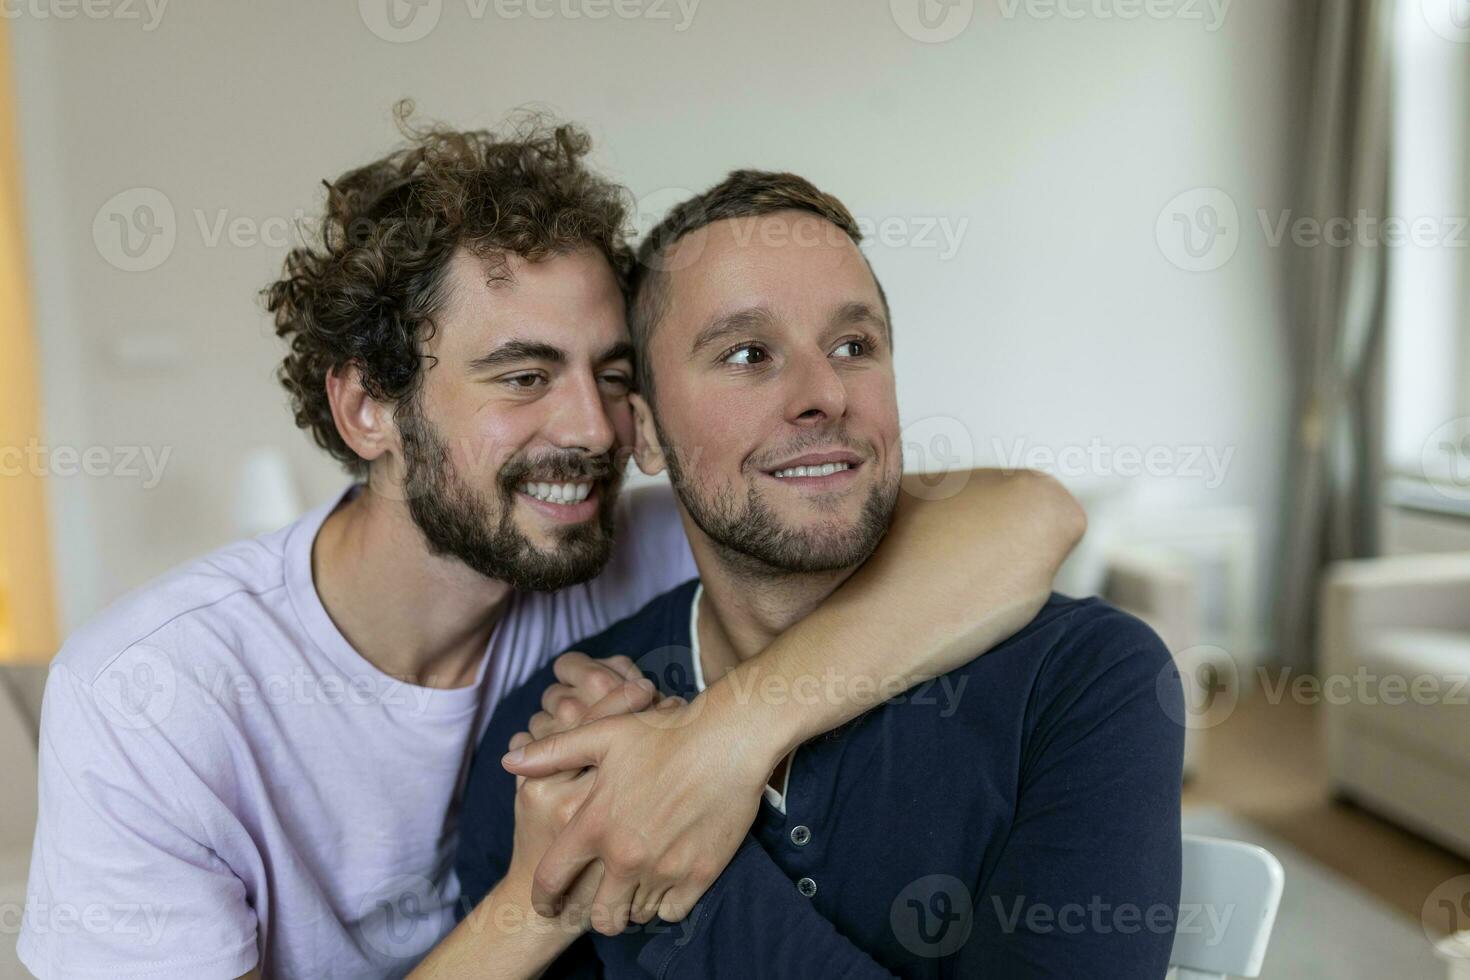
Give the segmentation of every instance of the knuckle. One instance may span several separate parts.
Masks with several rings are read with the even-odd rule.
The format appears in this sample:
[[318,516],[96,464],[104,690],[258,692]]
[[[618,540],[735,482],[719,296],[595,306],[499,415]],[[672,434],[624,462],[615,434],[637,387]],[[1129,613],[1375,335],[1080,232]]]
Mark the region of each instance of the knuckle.
[[707,858],[698,858],[690,866],[688,876],[690,880],[702,886],[706,886],[711,883],[719,876],[721,869],[712,861]]
[[555,810],[556,817],[560,824],[564,826],[572,820],[580,808],[580,801],[570,798],[564,798],[557,806]]
[[527,779],[520,788],[520,792],[527,804],[534,806],[544,805],[550,797],[549,787],[545,780],[539,779]]
[[551,877],[549,873],[538,867],[533,875],[533,887],[536,891],[550,895],[554,893],[557,889],[557,882]]
[[549,711],[553,709],[557,703],[566,697],[568,690],[565,685],[559,684],[554,684],[546,688],[542,695],[540,703],[543,710]]
[[598,699],[606,696],[618,688],[622,683],[621,679],[614,676],[610,671],[600,670],[587,679],[585,686],[592,695]]
[[610,872],[619,877],[630,877],[643,866],[646,859],[646,849],[641,841],[634,835],[619,833],[610,836],[605,845],[604,860]]

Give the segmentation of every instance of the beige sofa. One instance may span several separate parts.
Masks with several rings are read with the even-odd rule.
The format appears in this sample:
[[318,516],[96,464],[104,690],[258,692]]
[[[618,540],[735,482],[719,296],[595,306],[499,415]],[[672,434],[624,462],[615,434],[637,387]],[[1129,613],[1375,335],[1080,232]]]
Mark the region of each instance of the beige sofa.
[[1470,856],[1470,552],[1449,554],[1400,556],[1339,563],[1333,566],[1322,590],[1319,671],[1323,684],[1321,719],[1325,727],[1331,781],[1337,793],[1459,853]]
[[27,873],[36,816],[36,745],[41,697],[46,675],[46,666],[0,666],[0,780],[4,803],[0,808],[0,980],[30,977],[15,957],[15,946],[25,902]]

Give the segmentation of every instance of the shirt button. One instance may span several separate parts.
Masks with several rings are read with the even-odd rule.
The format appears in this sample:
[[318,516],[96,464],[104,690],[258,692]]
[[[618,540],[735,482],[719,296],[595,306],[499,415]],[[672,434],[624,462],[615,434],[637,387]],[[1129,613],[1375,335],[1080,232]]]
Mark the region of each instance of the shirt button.
[[797,846],[805,846],[811,839],[811,831],[806,825],[797,825],[791,830],[790,837],[793,844]]
[[816,882],[811,877],[803,877],[797,883],[798,890],[804,896],[809,898],[815,895],[817,888]]

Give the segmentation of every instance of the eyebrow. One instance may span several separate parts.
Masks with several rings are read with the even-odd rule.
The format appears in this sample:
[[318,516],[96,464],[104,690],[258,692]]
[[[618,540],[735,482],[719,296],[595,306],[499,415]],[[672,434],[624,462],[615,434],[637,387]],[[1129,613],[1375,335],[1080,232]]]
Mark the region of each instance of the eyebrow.
[[[691,347],[691,356],[698,354],[703,349],[731,336],[770,325],[776,319],[768,307],[758,306],[716,317],[696,336]],[[870,324],[886,333],[888,328],[886,318],[870,304],[862,301],[851,301],[841,305],[829,320],[833,326],[853,325],[863,323]]]
[[704,327],[694,339],[690,351],[691,356],[698,354],[701,350],[731,336],[769,325],[774,322],[775,317],[767,307],[757,306],[715,317]]
[[[544,342],[513,339],[469,362],[469,370],[475,371],[528,361],[538,361],[564,365],[568,359],[566,352],[559,348]],[[617,341],[596,358],[595,363],[602,364],[616,360],[633,360],[633,347],[629,341]]]
[[598,364],[605,364],[612,361],[623,360],[633,362],[635,358],[635,349],[630,341],[619,341],[612,345],[594,361]]
[[862,323],[867,323],[886,331],[888,325],[885,317],[868,303],[859,301],[845,303],[841,306],[831,319],[832,325],[852,325]]

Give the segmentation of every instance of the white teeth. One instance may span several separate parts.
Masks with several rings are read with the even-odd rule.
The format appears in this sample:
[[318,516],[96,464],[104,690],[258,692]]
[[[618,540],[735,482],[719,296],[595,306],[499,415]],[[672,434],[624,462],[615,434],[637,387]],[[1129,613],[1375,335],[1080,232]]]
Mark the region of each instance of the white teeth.
[[800,477],[824,477],[840,471],[851,469],[851,464],[843,462],[811,466],[798,466],[776,471],[772,474],[777,478]]
[[592,487],[591,482],[581,483],[569,482],[565,483],[525,482],[518,488],[521,492],[540,500],[553,503],[568,505],[584,501],[590,494]]

